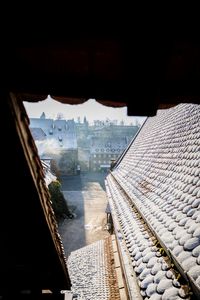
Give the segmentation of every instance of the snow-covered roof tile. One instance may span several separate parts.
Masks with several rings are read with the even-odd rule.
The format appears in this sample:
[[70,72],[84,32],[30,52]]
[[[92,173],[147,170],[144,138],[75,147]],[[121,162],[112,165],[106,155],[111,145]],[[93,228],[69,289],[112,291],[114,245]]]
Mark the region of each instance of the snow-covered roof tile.
[[[187,286],[187,282],[177,280],[179,273],[173,266],[172,262],[163,249],[159,242],[148,227],[144,220],[135,208],[130,205],[130,199],[124,192],[113,177],[109,176],[107,179],[106,187],[112,214],[115,222],[119,222],[121,228],[121,232],[131,259],[133,268],[135,273],[140,290],[141,296],[148,299],[171,299],[166,297],[170,295],[176,296],[175,300],[182,299],[182,297],[189,299],[189,286]],[[120,251],[126,255],[127,251]]]
[[[67,263],[72,287],[71,289],[74,295],[77,295],[78,299],[91,299],[106,300],[108,299],[119,300],[119,293],[115,286],[116,279],[111,272],[110,262],[107,255],[110,250],[109,243],[109,239],[101,240],[96,242],[72,252],[69,257]],[[110,283],[112,280],[112,286]]]
[[[163,246],[166,252],[183,276],[191,282],[194,290],[199,294],[200,288],[200,106],[191,104],[181,104],[173,108],[161,111],[154,117],[148,119],[126,154],[107,179],[112,201],[117,202],[121,207],[121,216],[126,215],[123,226],[124,233],[131,231],[130,242],[138,244],[135,263],[136,273],[140,264],[137,262],[143,257],[141,248],[145,245],[149,246],[149,238],[134,234],[137,223],[136,212],[130,210],[132,206],[136,209],[140,216],[147,224],[153,234]],[[168,278],[164,278],[164,281],[157,279],[156,274],[149,274],[146,278],[145,284],[147,288],[146,292],[154,294],[155,290],[158,294],[162,295],[162,299],[168,299],[165,290],[167,289],[169,295],[175,295],[181,287],[173,289],[174,284]],[[156,259],[156,255],[146,259],[142,259],[140,263],[150,263]],[[129,203],[118,194],[120,190],[124,190],[129,200]],[[131,243],[129,249],[133,248]],[[152,295],[149,299],[154,299]],[[143,284],[141,287],[144,290]]]

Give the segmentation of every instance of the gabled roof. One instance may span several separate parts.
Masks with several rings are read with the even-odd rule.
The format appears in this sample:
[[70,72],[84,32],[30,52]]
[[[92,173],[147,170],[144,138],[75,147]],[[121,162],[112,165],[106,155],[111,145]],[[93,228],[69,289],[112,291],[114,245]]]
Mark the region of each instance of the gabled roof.
[[[158,112],[156,117],[149,118],[118,165],[107,178],[107,190],[112,212],[121,228],[136,275],[144,296],[159,294],[165,299],[171,299],[172,295],[181,296],[182,292],[181,281],[175,282],[173,263],[183,279],[189,281],[194,293],[199,296],[200,290],[200,106],[191,104],[181,104],[173,108]],[[161,257],[159,253],[165,253]]]
[[[49,151],[50,148],[55,149],[55,148],[67,150],[65,149],[76,149],[77,147],[77,141],[76,137],[75,124],[73,120],[58,120],[48,119],[34,118],[30,118],[30,128],[34,135],[35,133],[34,139],[38,141],[42,141],[43,139],[41,137],[41,132],[43,131],[46,136],[46,140],[45,143],[40,142],[37,144],[40,154],[46,151]],[[37,137],[39,136],[40,138]]]

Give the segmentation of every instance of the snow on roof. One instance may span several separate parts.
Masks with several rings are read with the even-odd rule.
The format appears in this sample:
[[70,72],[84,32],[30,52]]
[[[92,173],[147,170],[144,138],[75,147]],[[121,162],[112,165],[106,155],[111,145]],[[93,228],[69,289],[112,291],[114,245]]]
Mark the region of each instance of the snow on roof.
[[47,129],[53,126],[53,119],[48,119],[34,118],[30,118],[30,128],[38,128]]
[[91,152],[93,153],[106,152],[110,153],[117,152],[122,152],[126,146],[127,144],[127,140],[124,136],[124,138],[115,137],[117,138],[107,138],[97,137],[93,137],[91,143]]
[[[51,145],[51,147],[65,150],[66,149],[77,149],[77,140],[76,135],[75,124],[73,120],[58,120],[48,119],[34,118],[30,118],[30,128],[33,133],[37,130],[39,130],[39,129],[43,131],[46,136],[46,140],[47,142],[43,145],[40,144],[40,148],[41,146],[43,150]],[[39,140],[43,140],[41,139],[36,139]],[[39,131],[38,132],[39,135]]]
[[[67,264],[71,282],[72,286],[71,291],[72,289],[73,294],[78,296],[78,299],[89,299],[100,300],[119,299],[119,292],[116,285],[116,280],[115,273],[111,273],[111,268],[107,265],[111,263],[108,258],[108,251],[110,251],[109,238],[98,241],[89,245],[72,252],[68,258]],[[110,282],[112,282],[112,287],[110,283]]]
[[[200,294],[200,106],[191,104],[181,104],[176,107],[158,112],[157,116],[149,118],[120,163],[107,178],[107,189],[110,205],[121,225],[122,231],[127,245],[143,296],[152,299],[181,299],[184,293],[181,281],[175,281],[173,265],[165,258],[169,257],[184,279],[189,280],[196,295]],[[165,251],[164,256],[159,254],[158,242]],[[189,295],[185,296],[189,300]]]

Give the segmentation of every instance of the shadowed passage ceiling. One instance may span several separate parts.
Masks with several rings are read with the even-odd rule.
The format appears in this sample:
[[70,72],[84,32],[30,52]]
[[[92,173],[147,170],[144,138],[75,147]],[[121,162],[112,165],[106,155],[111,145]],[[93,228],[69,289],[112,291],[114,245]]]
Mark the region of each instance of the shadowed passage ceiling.
[[104,105],[120,107],[128,106],[128,115],[150,116],[155,114],[158,108],[165,108],[183,102],[199,103],[200,95],[199,87],[200,73],[200,41],[198,36],[181,35],[174,31],[163,30],[161,36],[149,28],[139,34],[132,28],[120,30],[120,26],[109,29],[104,25],[95,30],[86,31],[84,27],[79,27],[79,30],[73,31],[72,25],[64,32],[54,32],[50,35],[29,34],[28,38],[23,35],[15,36],[12,47],[6,48],[3,58],[3,82],[6,89],[13,92],[21,99],[27,101],[37,101],[46,99],[48,93],[53,98],[61,102],[71,104],[80,104],[92,97]]

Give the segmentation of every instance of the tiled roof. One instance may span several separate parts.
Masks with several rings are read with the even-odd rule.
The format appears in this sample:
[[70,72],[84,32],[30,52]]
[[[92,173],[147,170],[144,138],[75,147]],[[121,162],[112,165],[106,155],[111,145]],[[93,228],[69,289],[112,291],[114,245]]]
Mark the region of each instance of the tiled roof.
[[106,240],[101,240],[72,252],[69,257],[67,262],[68,266],[68,269],[72,285],[71,291],[72,289],[73,294],[77,296],[77,299],[88,300],[108,300],[110,299],[115,300],[119,300],[119,293],[115,285],[116,279],[112,272],[110,267],[111,263],[109,258],[111,249],[110,248],[108,239],[104,239]]
[[[139,285],[143,296],[152,299],[180,299],[185,297],[189,300],[189,295],[184,295],[184,288],[188,280],[197,297],[200,292],[200,106],[191,104],[182,104],[167,110],[159,111],[156,117],[149,118],[123,158],[107,178],[107,188],[111,209],[121,225],[122,231]],[[180,272],[181,278],[176,281],[176,271]]]
[[47,131],[48,129],[53,127],[53,119],[49,119],[37,118],[30,118],[30,128],[42,128],[44,130],[46,129]]
[[[39,134],[39,129],[43,131],[46,136],[46,141],[37,143],[37,146],[40,154],[44,152],[45,151],[49,151],[50,148],[55,149],[65,150],[68,149],[77,149],[77,140],[76,135],[75,124],[73,120],[58,120],[48,119],[34,118],[30,118],[30,126],[31,132],[32,132],[36,134],[36,130],[37,130],[37,134]],[[35,139],[35,136],[33,135],[34,139],[37,140],[42,140],[42,138],[39,138]],[[41,137],[41,132],[40,135]]]
[[96,138],[92,138],[91,145],[91,152],[94,153],[107,152],[112,153],[117,152],[122,152],[126,146],[128,141],[125,137],[110,138],[94,137]]

